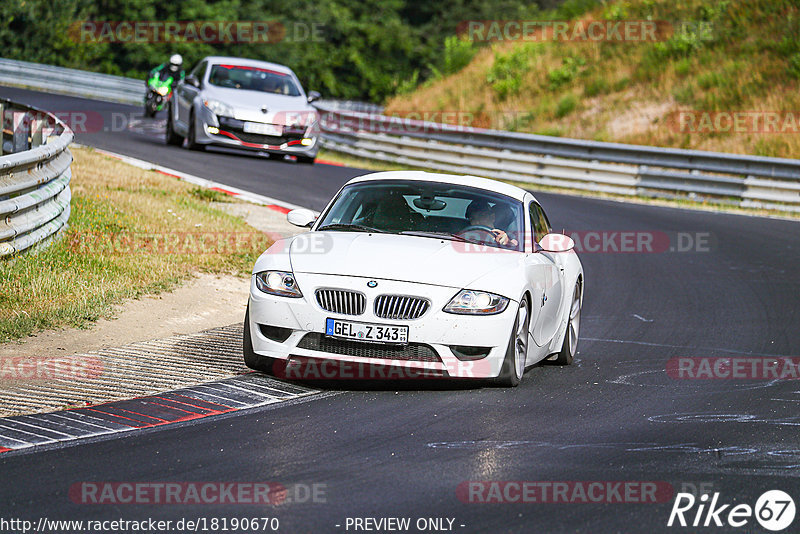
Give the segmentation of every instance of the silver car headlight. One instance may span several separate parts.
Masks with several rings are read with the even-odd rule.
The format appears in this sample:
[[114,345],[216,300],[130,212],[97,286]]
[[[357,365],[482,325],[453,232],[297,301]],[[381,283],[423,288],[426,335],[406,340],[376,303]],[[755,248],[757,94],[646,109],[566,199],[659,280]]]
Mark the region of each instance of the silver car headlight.
[[255,274],[256,287],[261,291],[268,294],[296,298],[302,297],[302,294],[292,273],[279,271],[264,271]]
[[307,136],[313,130],[315,131],[319,129],[319,116],[315,113],[311,113],[306,121],[307,131]]
[[232,107],[225,103],[214,99],[204,99],[203,104],[217,116],[221,116],[234,117],[234,111]]
[[508,298],[488,292],[469,290],[460,290],[460,292],[444,307],[443,311],[456,314],[479,315],[488,315],[502,313],[507,307],[509,300]]

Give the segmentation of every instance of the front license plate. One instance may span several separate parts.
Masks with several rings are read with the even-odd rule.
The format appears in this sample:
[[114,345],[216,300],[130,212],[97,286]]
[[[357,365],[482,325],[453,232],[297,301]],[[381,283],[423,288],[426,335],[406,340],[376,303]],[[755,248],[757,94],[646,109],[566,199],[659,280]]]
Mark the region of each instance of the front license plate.
[[245,133],[249,133],[272,136],[281,136],[283,132],[283,126],[279,125],[261,123],[245,122],[243,126],[243,130]]
[[408,326],[394,326],[363,323],[327,318],[326,323],[326,335],[360,341],[369,341],[387,343],[407,343],[409,328]]

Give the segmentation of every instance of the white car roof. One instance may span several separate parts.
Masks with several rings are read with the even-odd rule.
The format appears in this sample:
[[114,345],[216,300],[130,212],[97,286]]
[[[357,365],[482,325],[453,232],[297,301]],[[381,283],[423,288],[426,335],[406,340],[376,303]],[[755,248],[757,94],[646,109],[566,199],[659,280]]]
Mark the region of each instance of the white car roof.
[[203,59],[212,65],[219,64],[227,64],[262,68],[276,71],[288,74],[293,74],[293,71],[288,67],[284,65],[263,61],[243,58],[222,56],[209,56]]
[[475,176],[446,174],[421,171],[387,171],[368,174],[353,178],[346,184],[377,180],[405,180],[439,182],[460,185],[482,189],[502,194],[523,202],[525,196],[531,193],[516,186],[495,180]]

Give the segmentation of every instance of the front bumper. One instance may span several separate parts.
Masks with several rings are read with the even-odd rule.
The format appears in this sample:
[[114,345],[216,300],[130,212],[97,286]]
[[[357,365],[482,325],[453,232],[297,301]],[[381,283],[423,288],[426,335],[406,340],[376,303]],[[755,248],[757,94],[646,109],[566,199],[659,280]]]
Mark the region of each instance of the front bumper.
[[[501,314],[482,316],[454,315],[441,310],[461,288],[435,286],[388,280],[294,273],[304,297],[291,298],[268,295],[255,288],[255,277],[251,278],[249,324],[254,352],[278,360],[307,359],[346,362],[353,365],[379,366],[393,370],[385,377],[416,378],[420,375],[465,378],[493,378],[500,373],[516,314],[516,306],[512,301]],[[404,325],[409,327],[408,344],[400,346],[341,339],[325,335],[327,317],[383,325]],[[412,320],[383,319],[374,314],[374,299],[383,294],[418,296],[429,299],[432,305],[422,317]],[[358,291],[366,295],[366,309],[362,315],[343,315],[324,310],[315,299],[315,291],[321,288],[333,288]],[[451,347],[482,347],[486,356],[465,362],[463,354],[460,359]],[[355,377],[378,378],[385,375],[361,374],[355,369]],[[369,280],[378,280],[378,287],[371,289],[367,286]],[[276,327],[283,330],[284,335],[276,337],[273,333]],[[287,369],[298,370],[287,363]]]
[[268,136],[243,132],[243,121],[225,117],[218,117],[209,110],[203,106],[197,115],[195,128],[196,142],[200,144],[224,146],[279,154],[300,156],[314,158],[319,151],[319,133],[314,127],[308,131],[298,128],[294,129],[284,126],[283,136]]

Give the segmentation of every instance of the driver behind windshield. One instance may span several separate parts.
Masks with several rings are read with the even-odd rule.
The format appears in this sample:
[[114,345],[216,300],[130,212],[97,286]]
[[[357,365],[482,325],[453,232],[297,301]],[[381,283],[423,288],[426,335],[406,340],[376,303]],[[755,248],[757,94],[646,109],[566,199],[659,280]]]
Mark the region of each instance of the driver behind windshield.
[[469,227],[481,227],[487,231],[492,233],[496,242],[502,246],[514,248],[519,244],[516,239],[511,239],[504,229],[495,228],[496,224],[496,217],[499,206],[491,207],[488,202],[481,200],[473,200],[466,210],[466,217],[469,222]]

